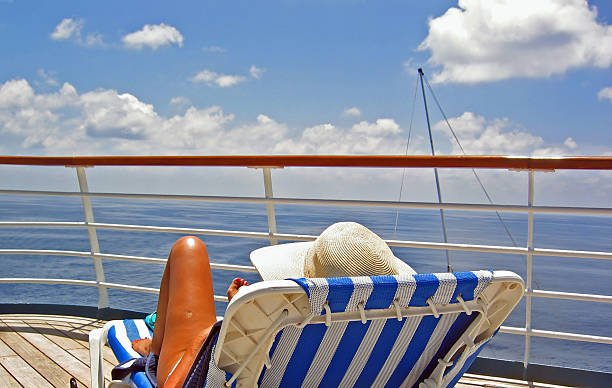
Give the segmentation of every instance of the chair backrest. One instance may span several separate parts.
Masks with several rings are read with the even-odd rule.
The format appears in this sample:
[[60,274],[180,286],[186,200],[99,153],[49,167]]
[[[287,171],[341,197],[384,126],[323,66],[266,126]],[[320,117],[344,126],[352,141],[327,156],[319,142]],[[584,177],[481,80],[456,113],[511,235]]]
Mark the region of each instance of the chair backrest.
[[293,281],[261,282],[240,292],[228,307],[214,355],[216,364],[241,386],[277,387],[282,386],[414,386],[424,382],[425,386],[452,386],[473,360],[484,343],[488,341],[521,298],[524,289],[521,278],[510,272],[475,271],[473,272],[323,279],[297,279]]

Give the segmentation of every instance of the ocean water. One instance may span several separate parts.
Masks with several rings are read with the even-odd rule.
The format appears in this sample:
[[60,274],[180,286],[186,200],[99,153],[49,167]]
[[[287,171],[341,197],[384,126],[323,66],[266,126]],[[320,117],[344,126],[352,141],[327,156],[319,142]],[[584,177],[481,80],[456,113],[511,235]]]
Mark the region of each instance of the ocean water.
[[[96,222],[254,231],[267,232],[266,209],[263,205],[160,201],[92,199]],[[276,205],[277,228],[278,232],[317,235],[334,221],[354,221],[362,223],[386,239],[401,239],[423,241],[442,241],[439,211],[403,210],[399,213],[398,229],[394,230],[396,211],[391,209]],[[533,262],[534,288],[547,290],[612,295],[612,261],[536,256]],[[539,248],[611,251],[612,217],[535,215],[534,244]],[[612,336],[612,308],[609,304],[533,298],[532,326],[537,329],[607,336]],[[612,372],[612,345],[532,338],[531,362]],[[1,255],[0,277],[33,277],[96,280],[91,258],[29,255]],[[83,221],[83,212],[80,199],[0,196],[0,221]],[[85,229],[15,228],[0,228],[0,249],[48,249],[90,251],[88,236]],[[0,284],[0,303],[58,303],[96,306],[98,289],[92,287],[16,284]],[[478,244],[513,245],[494,213],[450,211],[446,213],[449,241]],[[178,234],[168,233],[97,230],[101,251],[107,253],[165,258]],[[267,240],[210,236],[199,236],[207,245],[211,262],[248,265],[250,251],[268,245]],[[451,261],[454,271],[481,269],[508,269],[526,278],[526,258],[520,255],[450,252]],[[163,265],[104,260],[103,265],[107,281],[158,288]],[[393,252],[420,272],[444,272],[446,267],[445,251],[393,247]],[[487,357],[523,360],[524,337],[499,333],[482,354]],[[155,295],[109,289],[111,307],[147,312],[155,310],[157,299]],[[526,214],[508,213],[502,215],[518,245],[526,246],[527,220]],[[240,275],[252,283],[260,280],[257,274],[213,270],[215,295],[223,295],[232,278]],[[503,325],[524,327],[525,305],[523,300]],[[217,302],[217,313],[221,316],[226,305]]]

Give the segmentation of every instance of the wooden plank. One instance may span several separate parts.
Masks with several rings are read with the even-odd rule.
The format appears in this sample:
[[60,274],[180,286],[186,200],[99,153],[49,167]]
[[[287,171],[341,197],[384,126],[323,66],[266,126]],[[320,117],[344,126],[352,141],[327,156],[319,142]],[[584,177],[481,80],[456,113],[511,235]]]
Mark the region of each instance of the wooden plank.
[[[70,322],[61,321],[56,317],[47,323],[38,323],[40,320],[35,320],[36,324],[31,326],[38,331],[45,334],[46,337],[76,357],[82,362],[89,366],[89,345],[88,341],[83,340],[86,331],[82,329],[75,329]],[[118,362],[109,346],[105,346],[103,351],[105,363],[105,376],[110,380],[110,371]],[[61,330],[56,327],[65,328]]]
[[[55,316],[11,315],[0,315],[0,319],[5,320],[4,330],[10,330],[14,326],[28,333],[25,337],[35,343],[46,356],[53,357],[50,351],[57,352],[59,348],[75,361],[62,361],[62,367],[75,375],[81,386],[89,386],[90,382],[89,361],[89,351],[88,334],[90,330],[103,326],[105,322],[86,318],[79,318]],[[105,382],[110,382],[110,370],[118,363],[111,349],[106,345],[104,355]],[[0,336],[0,354],[12,355],[18,357],[12,349],[5,344]],[[65,362],[76,362],[84,365],[86,369],[73,366],[69,369]],[[40,335],[40,339],[35,339],[34,335]],[[81,369],[78,373],[73,368]],[[2,328],[2,322],[0,322],[0,331]],[[44,343],[42,346],[36,342]],[[82,375],[85,369],[86,375]],[[61,386],[67,386],[67,383]]]
[[[476,375],[467,373],[460,379],[459,383],[463,384],[469,387],[505,388],[568,388],[567,386],[553,385],[549,384],[504,378],[492,376]],[[460,387],[459,384],[456,386]]]
[[[116,365],[119,363],[114,354],[111,348],[107,345],[103,347],[103,356],[106,361],[114,365]],[[88,333],[90,332],[85,329],[76,329],[77,333],[79,331]]]
[[[37,315],[28,315],[22,314],[20,315],[0,315],[0,319],[5,317],[16,319],[27,318],[28,322],[34,327],[60,346],[65,349],[78,349],[84,347],[89,349],[88,336],[90,331],[95,328],[102,327],[106,322],[101,320],[86,318],[57,316],[51,315],[47,316]],[[119,364],[109,346],[105,346],[103,351],[105,360],[114,365]]]
[[[66,322],[61,322],[58,320],[53,320],[48,323],[38,323],[33,327],[40,332],[45,333],[45,337],[52,341],[89,367],[90,363],[89,352],[89,342],[82,340],[83,335]],[[110,372],[114,366],[118,363],[111,349],[106,345],[104,349],[105,370],[105,376],[110,383]],[[68,329],[60,330],[55,327],[66,327]]]
[[97,327],[101,327],[107,322],[102,320],[89,318],[67,316],[55,315],[24,314],[4,314],[0,315],[0,319],[5,320],[15,319],[18,320],[26,320],[29,322],[39,322],[43,323],[52,322],[58,322],[71,323],[96,326]]
[[[82,336],[84,336],[88,338],[90,331],[94,330],[99,328],[93,325],[88,325],[78,324],[70,322],[65,322],[62,324],[66,325],[66,330],[76,333],[77,333]],[[53,323],[50,323],[55,327],[57,327],[57,325],[54,321]]]
[[6,345],[1,339],[0,341],[0,357],[5,356],[11,356],[16,355],[8,345]]
[[64,349],[77,349],[89,346],[87,341],[78,341],[74,339],[69,337],[68,332],[69,331],[59,330],[51,325],[46,323],[38,323],[32,327],[40,333]]
[[0,387],[15,387],[20,385],[13,377],[4,367],[0,365]]
[[54,362],[26,340],[17,332],[10,330],[0,331],[0,338],[16,353],[28,364],[37,371],[54,386],[61,386],[65,387],[69,385],[71,375]]
[[[67,351],[69,352],[77,358],[85,362],[89,365],[89,349],[71,349]],[[111,371],[117,363],[111,363],[105,360],[104,361],[104,375],[106,380],[111,381]]]
[[[51,387],[52,385],[44,378],[41,375],[19,356],[4,356],[0,358],[0,363],[21,386],[26,387]],[[64,385],[64,387],[69,386],[69,381]]]
[[81,330],[77,327],[80,325],[75,325],[69,322],[50,321],[45,324],[54,328],[60,332],[66,337],[71,338],[75,340],[84,346],[88,347],[89,335],[89,331]]
[[462,380],[458,380],[460,381],[454,386],[457,388],[475,388],[482,387],[482,385],[477,385],[466,383],[465,384]]
[[[87,373],[82,378],[86,381],[82,381],[80,377],[75,375],[85,386],[89,386],[90,382],[89,361],[89,355],[88,342],[83,340],[84,336],[81,330],[75,330],[73,326],[67,322],[63,322],[55,317],[47,323],[39,320],[33,320],[30,327],[40,333],[46,333],[42,336],[47,339],[52,343],[61,348],[74,359],[86,366]],[[110,382],[110,372],[114,366],[118,363],[109,347],[108,349],[111,360],[105,362],[105,375],[107,382]],[[77,325],[81,323],[77,322]],[[63,329],[57,329],[59,327]]]
[[84,386],[89,387],[90,385],[90,372],[89,365],[76,358],[65,350],[44,336],[37,332],[35,333],[20,333],[26,340],[39,349],[39,350],[73,376]]

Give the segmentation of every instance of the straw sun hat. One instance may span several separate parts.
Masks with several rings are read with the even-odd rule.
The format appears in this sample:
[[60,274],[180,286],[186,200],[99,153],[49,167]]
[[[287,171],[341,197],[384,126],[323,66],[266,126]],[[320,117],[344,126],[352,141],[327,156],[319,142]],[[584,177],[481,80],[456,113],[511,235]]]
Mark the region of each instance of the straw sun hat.
[[416,274],[414,270],[400,259],[394,256],[387,244],[377,235],[363,225],[353,222],[339,222],[330,226],[313,242],[292,243],[276,245],[262,248],[253,251],[250,256],[251,261],[264,280],[276,280],[289,278],[312,277],[366,276],[379,275],[393,275],[401,273]]

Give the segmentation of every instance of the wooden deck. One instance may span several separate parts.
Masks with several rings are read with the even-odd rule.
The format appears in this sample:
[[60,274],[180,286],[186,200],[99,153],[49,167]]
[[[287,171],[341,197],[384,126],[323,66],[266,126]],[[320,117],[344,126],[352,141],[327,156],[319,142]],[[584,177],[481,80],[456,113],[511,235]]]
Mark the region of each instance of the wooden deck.
[[[69,387],[70,378],[75,377],[80,387],[89,387],[90,383],[88,334],[90,330],[102,326],[106,321],[77,317],[15,314],[13,315],[0,315],[0,387]],[[525,387],[552,388],[557,386],[491,377],[470,375],[466,374],[457,387],[462,388],[487,387],[496,388],[514,388]],[[110,348],[106,347],[104,355],[106,380],[108,383],[110,376],[110,371],[117,362]]]

